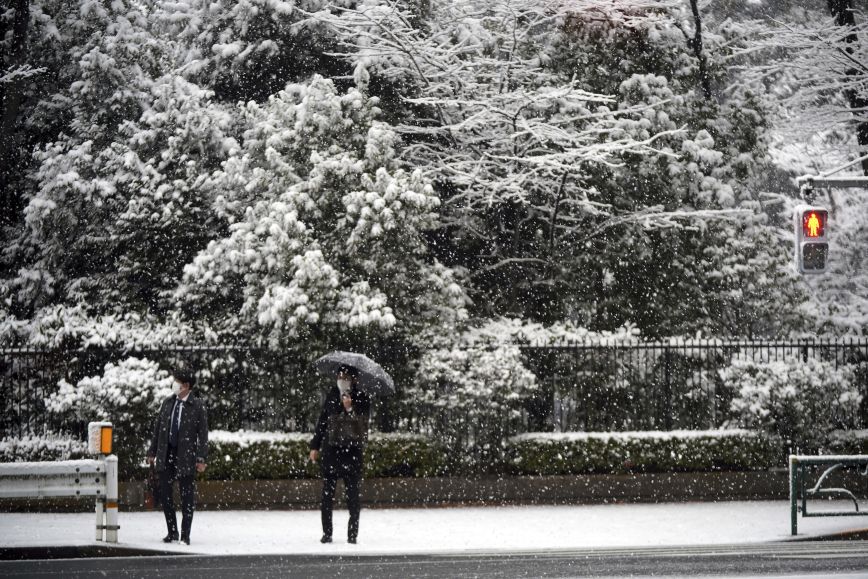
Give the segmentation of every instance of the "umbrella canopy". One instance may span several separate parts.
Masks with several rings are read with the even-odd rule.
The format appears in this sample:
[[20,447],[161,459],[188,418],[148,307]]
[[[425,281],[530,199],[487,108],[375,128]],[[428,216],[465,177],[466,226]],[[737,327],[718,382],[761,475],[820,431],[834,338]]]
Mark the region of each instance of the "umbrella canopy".
[[387,396],[394,394],[395,390],[393,379],[381,366],[363,354],[341,351],[334,351],[319,358],[314,363],[316,370],[323,375],[335,375],[342,366],[353,367],[358,373],[358,384],[361,389],[370,394]]

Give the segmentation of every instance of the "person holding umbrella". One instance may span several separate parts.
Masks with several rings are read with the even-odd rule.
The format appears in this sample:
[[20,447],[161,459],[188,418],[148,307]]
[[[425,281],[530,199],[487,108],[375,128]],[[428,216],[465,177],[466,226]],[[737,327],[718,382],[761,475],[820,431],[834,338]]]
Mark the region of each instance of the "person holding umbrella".
[[321,543],[332,543],[333,528],[332,519],[333,504],[338,480],[343,478],[347,504],[350,516],[348,527],[348,542],[353,544],[357,542],[361,506],[360,497],[364,445],[366,441],[370,406],[370,396],[359,388],[358,370],[352,366],[340,365],[335,373],[336,383],[327,392],[310,447],[310,458],[314,463],[319,460],[323,484],[321,500],[321,514],[323,534]]

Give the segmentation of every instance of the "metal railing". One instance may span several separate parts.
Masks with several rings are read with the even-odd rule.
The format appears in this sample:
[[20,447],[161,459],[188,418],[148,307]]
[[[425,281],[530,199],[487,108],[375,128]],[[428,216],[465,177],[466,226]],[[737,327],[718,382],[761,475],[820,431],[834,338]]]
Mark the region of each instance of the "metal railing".
[[[868,455],[833,455],[817,456],[789,455],[789,479],[791,514],[791,534],[795,536],[798,530],[798,515],[800,511],[803,517],[844,516],[868,516],[868,512],[860,509],[859,498],[850,490],[841,486],[829,486],[828,482],[833,475],[848,469],[854,470],[863,477],[868,476]],[[808,510],[808,501],[814,499],[835,499],[844,499],[853,502],[853,510]],[[822,471],[813,487],[808,488],[807,480],[811,470]]]
[[59,497],[85,498],[95,497],[95,540],[117,543],[119,526],[118,521],[119,494],[118,477],[118,457],[111,453],[112,424],[107,422],[93,422],[88,425],[88,452],[99,457],[94,459],[56,461],[0,463],[0,499]]
[[[519,431],[599,431],[697,429],[718,428],[724,420],[738,385],[723,383],[719,372],[737,360],[768,361],[817,358],[839,365],[857,365],[856,386],[863,397],[862,428],[868,427],[868,339],[852,340],[740,341],[695,340],[660,342],[635,341],[522,345],[526,365],[536,374],[539,387],[536,397],[525,402]],[[57,390],[61,379],[73,385],[84,377],[102,375],[105,364],[133,356],[151,359],[167,368],[180,358],[200,367],[198,393],[206,399],[211,429],[310,431],[317,417],[321,393],[329,381],[315,374],[308,357],[239,346],[140,348],[121,350],[93,348],[74,350],[0,349],[0,438],[60,430],[82,435],[84,426],[74,417],[52,415],[46,411],[44,399]],[[411,378],[401,362],[380,360],[393,368],[399,395],[393,400],[375,402],[373,423],[377,429],[421,431],[438,427],[409,400],[401,399],[401,385]]]
[[773,362],[787,359],[807,361],[812,358],[828,361],[836,368],[842,365],[859,365],[855,386],[863,397],[862,427],[868,426],[868,418],[865,411],[868,398],[868,339],[849,340],[741,341],[695,340],[660,342],[635,341],[606,343],[533,346],[524,349],[529,365],[538,376],[542,401],[538,406],[542,411],[530,430],[594,431],[700,429],[717,428],[728,418],[730,404],[740,385],[724,383],[719,372],[736,361]]

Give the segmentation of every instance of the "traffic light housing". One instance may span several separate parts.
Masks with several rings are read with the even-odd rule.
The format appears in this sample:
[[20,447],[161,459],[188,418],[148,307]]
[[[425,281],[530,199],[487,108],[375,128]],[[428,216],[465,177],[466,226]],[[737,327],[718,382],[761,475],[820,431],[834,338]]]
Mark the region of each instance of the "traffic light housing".
[[822,207],[802,205],[796,208],[794,215],[796,265],[799,272],[809,274],[817,274],[827,272],[828,256],[828,210]]

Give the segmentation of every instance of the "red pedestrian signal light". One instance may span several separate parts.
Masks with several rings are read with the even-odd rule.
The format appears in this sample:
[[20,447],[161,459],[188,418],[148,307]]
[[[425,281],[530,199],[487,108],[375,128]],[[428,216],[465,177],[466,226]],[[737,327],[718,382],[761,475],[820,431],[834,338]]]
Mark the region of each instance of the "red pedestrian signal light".
[[826,210],[815,210],[811,209],[802,211],[802,224],[803,236],[806,238],[818,238],[825,237],[825,230],[828,213]]
[[796,208],[794,216],[795,234],[795,254],[797,270],[802,273],[812,274],[823,273],[827,270],[827,262],[829,247],[827,235],[828,231],[828,210],[822,207],[808,206],[803,205]]

